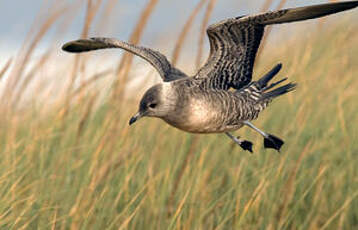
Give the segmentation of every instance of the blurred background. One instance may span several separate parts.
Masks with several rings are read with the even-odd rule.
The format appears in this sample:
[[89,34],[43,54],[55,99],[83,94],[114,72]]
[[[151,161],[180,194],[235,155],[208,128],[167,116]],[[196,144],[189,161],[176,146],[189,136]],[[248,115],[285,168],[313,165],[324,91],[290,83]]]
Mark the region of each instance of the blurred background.
[[120,50],[103,50],[77,55],[62,52],[61,47],[65,42],[83,37],[111,37],[159,50],[187,74],[194,75],[210,51],[205,29],[208,25],[227,18],[273,10],[337,1],[233,0],[185,0],[181,1],[139,0],[37,0],[33,1],[0,1],[0,127],[0,195],[0,229],[358,229],[358,131],[358,106],[357,102],[358,92],[358,40],[357,9],[314,20],[267,27],[257,58],[253,78],[257,79],[280,61],[284,64],[278,78],[287,77],[299,85],[296,91],[279,98],[263,112],[255,123],[259,127],[286,140],[281,153],[263,149],[261,136],[244,128],[234,133],[254,142],[254,155],[243,151],[222,134],[192,135],[178,130],[157,119],[144,119],[132,127],[128,126],[129,118],[136,112],[139,99],[147,88],[160,81],[160,77],[149,64]]

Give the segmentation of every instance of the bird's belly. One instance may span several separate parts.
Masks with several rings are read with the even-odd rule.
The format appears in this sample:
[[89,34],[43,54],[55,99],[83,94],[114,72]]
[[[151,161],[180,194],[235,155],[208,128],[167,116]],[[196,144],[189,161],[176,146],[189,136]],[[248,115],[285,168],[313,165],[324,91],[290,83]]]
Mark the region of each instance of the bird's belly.
[[189,109],[185,110],[185,114],[183,114],[178,118],[174,120],[164,120],[169,124],[184,131],[195,133],[217,133],[231,131],[238,129],[243,126],[241,124],[235,125],[227,125],[226,122],[225,112],[220,110],[220,106],[214,106],[206,101],[202,99],[191,99]]
[[242,124],[234,125],[228,125],[230,126],[224,125],[216,125],[208,124],[204,123],[203,125],[199,125],[198,123],[192,124],[188,122],[189,123],[183,124],[179,124],[166,121],[169,124],[181,130],[192,133],[220,133],[234,131],[239,129],[243,126]]

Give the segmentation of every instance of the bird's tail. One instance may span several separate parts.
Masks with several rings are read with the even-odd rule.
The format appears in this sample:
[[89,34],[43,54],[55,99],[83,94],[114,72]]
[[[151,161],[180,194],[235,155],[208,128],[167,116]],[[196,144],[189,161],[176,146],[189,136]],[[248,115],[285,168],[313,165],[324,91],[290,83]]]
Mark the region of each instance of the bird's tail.
[[269,84],[270,80],[272,80],[282,68],[282,64],[277,64],[274,68],[257,81],[254,81],[245,87],[236,92],[239,94],[246,95],[254,101],[255,107],[257,106],[258,110],[263,110],[272,99],[278,96],[282,95],[295,89],[297,84],[293,83],[289,83],[274,89],[272,89],[288,79],[284,78],[273,83]]
[[247,105],[249,105],[253,115],[248,119],[251,120],[256,119],[259,113],[266,108],[268,104],[272,101],[272,99],[279,96],[291,91],[295,89],[296,85],[295,83],[290,83],[271,90],[273,88],[288,79],[284,78],[273,83],[269,84],[269,82],[280,70],[283,65],[279,64],[257,81],[253,81],[253,82],[237,91],[236,92],[237,95],[247,100]]
[[282,66],[283,65],[279,63],[270,71],[257,81],[252,84],[256,87],[260,94],[257,101],[259,103],[265,103],[271,101],[271,99],[284,94],[293,90],[294,90],[297,84],[293,83],[289,83],[287,84],[270,91],[268,91],[283,82],[287,80],[287,78],[284,78],[268,85],[269,81],[281,70]]
[[301,7],[289,9],[285,9],[274,12],[263,13],[262,15],[257,15],[256,19],[258,23],[265,25],[285,23],[304,20],[317,18],[325,16],[347,10],[354,8],[358,6],[358,1],[347,1],[343,2],[339,2],[322,4],[310,6]]
[[[296,88],[297,84],[293,83],[289,83],[285,85],[284,85],[273,90],[268,92],[264,91],[260,98],[260,101],[264,102],[268,100],[270,101],[272,99],[276,97],[287,93],[294,90]],[[283,81],[279,81],[279,83],[281,82]],[[274,82],[273,84],[275,84]]]
[[[263,88],[267,87],[267,83],[275,76],[276,76],[281,69],[283,64],[279,63],[271,70],[267,73],[255,83],[259,90],[263,89]],[[273,84],[277,84],[279,83],[275,83]],[[274,86],[270,86],[271,88]]]

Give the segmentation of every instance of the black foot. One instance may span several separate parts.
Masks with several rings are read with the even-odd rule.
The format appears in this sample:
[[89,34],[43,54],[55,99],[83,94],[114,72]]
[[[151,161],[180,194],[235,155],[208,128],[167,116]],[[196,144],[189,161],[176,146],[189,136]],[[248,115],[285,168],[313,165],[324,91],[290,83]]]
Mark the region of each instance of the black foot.
[[264,138],[264,147],[267,148],[272,148],[278,151],[279,153],[281,147],[284,143],[284,141],[277,137],[273,135],[268,134],[268,137],[266,138]]
[[250,152],[253,153],[252,146],[253,146],[252,142],[244,140],[240,143],[240,146],[241,148]]

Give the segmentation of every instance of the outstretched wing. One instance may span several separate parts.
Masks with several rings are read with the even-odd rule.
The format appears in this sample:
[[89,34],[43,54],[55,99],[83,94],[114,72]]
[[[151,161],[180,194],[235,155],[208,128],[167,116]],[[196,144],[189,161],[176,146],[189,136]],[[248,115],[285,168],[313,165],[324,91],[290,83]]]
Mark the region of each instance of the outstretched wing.
[[173,67],[164,55],[157,51],[147,48],[130,44],[116,39],[108,38],[101,38],[97,38],[81,39],[69,42],[63,45],[62,49],[65,51],[77,53],[81,52],[85,52],[99,49],[114,48],[120,48],[130,52],[136,55],[141,57],[150,63],[157,70],[164,81],[171,81],[176,80],[180,78],[187,77],[184,73],[177,69]]
[[332,3],[275,11],[249,16],[239,17],[226,20],[210,26],[207,30],[207,34],[210,42],[210,55],[205,65],[200,69],[195,78],[204,80],[206,86],[208,87],[227,90],[231,87],[237,89],[239,89],[251,82],[254,63],[257,51],[264,32],[265,25],[284,23],[297,21],[316,18],[350,9],[358,6],[358,1],[349,1],[345,2]]

